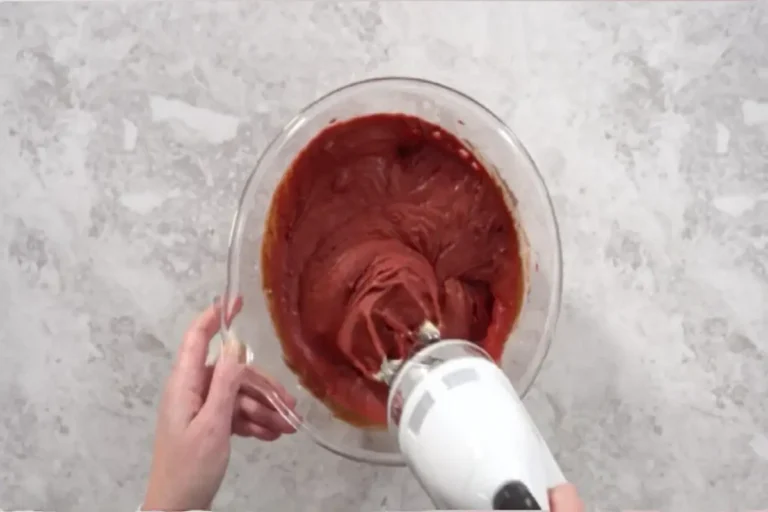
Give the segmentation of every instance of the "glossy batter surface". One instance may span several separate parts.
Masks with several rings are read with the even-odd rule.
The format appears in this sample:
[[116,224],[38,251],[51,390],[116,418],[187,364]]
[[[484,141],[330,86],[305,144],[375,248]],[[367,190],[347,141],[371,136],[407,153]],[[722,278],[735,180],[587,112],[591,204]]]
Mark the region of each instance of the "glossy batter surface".
[[380,426],[386,423],[387,386],[373,380],[384,358],[403,358],[414,343],[412,332],[427,318],[439,327],[444,337],[469,339],[480,344],[497,360],[521,306],[524,284],[517,232],[499,187],[460,141],[439,127],[413,117],[395,114],[377,114],[328,125],[299,155],[274,194],[262,250],[264,285],[287,363],[300,378],[304,386],[342,418],[359,426]]

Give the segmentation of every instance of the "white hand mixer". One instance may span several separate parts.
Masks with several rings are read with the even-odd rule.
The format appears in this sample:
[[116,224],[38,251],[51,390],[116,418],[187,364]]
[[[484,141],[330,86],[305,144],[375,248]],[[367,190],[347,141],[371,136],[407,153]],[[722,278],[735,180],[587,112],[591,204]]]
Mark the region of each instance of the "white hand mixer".
[[565,482],[563,474],[508,378],[487,353],[475,344],[464,340],[441,339],[439,331],[429,322],[424,322],[417,333],[420,344],[415,354],[405,360],[384,361],[379,377],[390,386],[387,407],[388,429],[396,436],[400,450],[409,466],[437,508],[487,510],[533,510],[548,509],[548,489]]

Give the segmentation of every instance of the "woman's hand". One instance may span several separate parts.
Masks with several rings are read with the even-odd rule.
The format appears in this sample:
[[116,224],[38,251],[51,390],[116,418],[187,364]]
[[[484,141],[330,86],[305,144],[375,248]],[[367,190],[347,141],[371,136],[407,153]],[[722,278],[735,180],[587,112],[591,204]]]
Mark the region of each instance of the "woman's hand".
[[[239,344],[226,344],[215,366],[205,366],[209,342],[219,330],[221,313],[219,305],[213,305],[197,318],[186,333],[175,364],[161,400],[157,423],[153,458],[147,492],[142,510],[172,511],[209,509],[224,477],[230,456],[230,436],[234,434],[271,441],[296,430],[261,397],[254,385],[267,379],[243,363]],[[286,392],[270,382],[292,408],[296,404]],[[239,304],[235,304],[235,312],[239,310]]]

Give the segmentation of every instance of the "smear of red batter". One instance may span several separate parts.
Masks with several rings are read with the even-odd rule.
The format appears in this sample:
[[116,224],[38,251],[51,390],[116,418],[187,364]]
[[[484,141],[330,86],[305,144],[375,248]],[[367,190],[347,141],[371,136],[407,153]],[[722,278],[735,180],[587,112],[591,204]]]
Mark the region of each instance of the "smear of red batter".
[[518,234],[499,187],[458,138],[419,118],[396,114],[377,114],[332,124],[314,138],[298,156],[274,193],[262,250],[264,285],[286,362],[300,378],[304,386],[343,419],[358,426],[383,426],[386,422],[387,386],[372,379],[384,358],[403,358],[414,343],[411,332],[427,318],[439,327],[444,337],[474,340],[498,360],[521,305],[524,285]]

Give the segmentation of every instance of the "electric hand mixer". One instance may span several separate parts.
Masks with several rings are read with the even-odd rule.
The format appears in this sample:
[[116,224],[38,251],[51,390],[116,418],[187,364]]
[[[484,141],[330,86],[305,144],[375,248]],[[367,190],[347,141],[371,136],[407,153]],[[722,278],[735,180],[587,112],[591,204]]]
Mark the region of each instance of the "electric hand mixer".
[[436,327],[428,321],[422,324],[416,335],[420,343],[415,353],[407,360],[385,360],[377,377],[390,386],[387,407],[388,428],[396,437],[406,462],[436,506],[443,509],[548,510],[548,489],[565,482],[562,472],[506,375],[482,349],[469,341],[442,339]]

